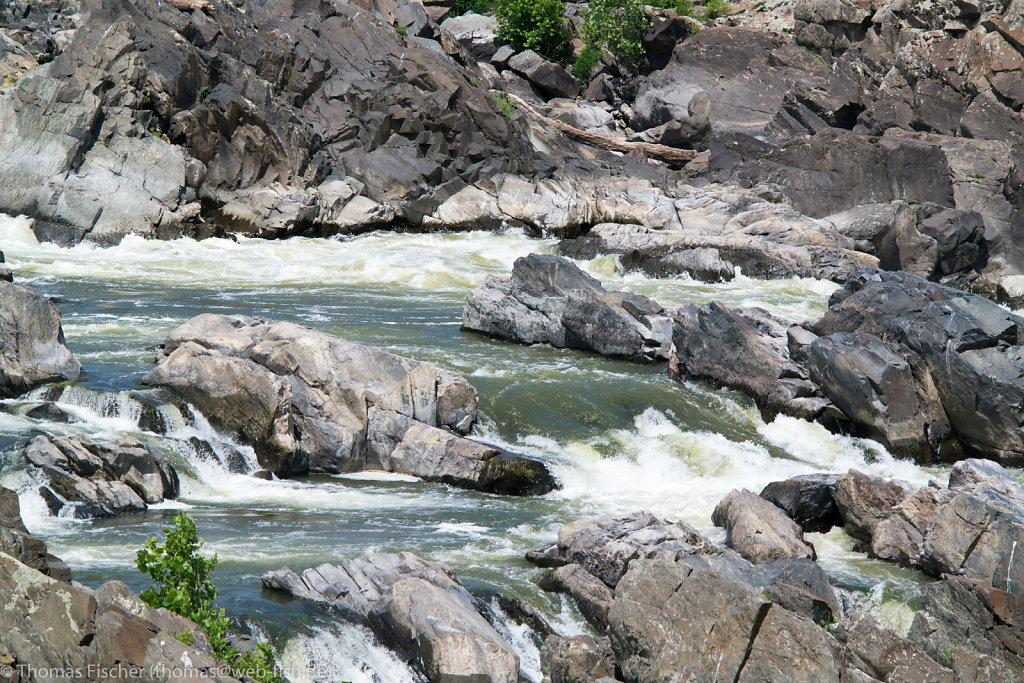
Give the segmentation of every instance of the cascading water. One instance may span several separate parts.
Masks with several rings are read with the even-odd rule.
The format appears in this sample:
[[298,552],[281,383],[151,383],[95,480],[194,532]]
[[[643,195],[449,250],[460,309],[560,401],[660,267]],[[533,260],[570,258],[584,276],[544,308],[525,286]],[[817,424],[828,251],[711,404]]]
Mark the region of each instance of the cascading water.
[[[759,489],[770,481],[810,472],[859,469],[923,485],[944,472],[895,459],[875,443],[830,434],[820,426],[783,416],[766,425],[750,401],[734,392],[670,380],[662,367],[641,367],[572,351],[509,344],[459,332],[463,295],[490,276],[507,277],[517,256],[551,251],[554,243],[517,234],[371,234],[349,239],[226,240],[155,242],[129,237],[116,247],[38,245],[26,220],[0,217],[0,242],[17,281],[59,298],[67,342],[86,370],[78,384],[3,402],[0,430],[4,466],[0,482],[19,491],[27,525],[68,562],[80,582],[93,585],[117,577],[138,591],[147,585],[134,568],[135,550],[170,522],[176,508],[187,507],[220,563],[215,576],[227,612],[263,626],[289,666],[319,667],[300,681],[410,681],[416,674],[362,629],[339,623],[311,623],[305,607],[260,592],[260,574],[287,565],[296,570],[373,550],[406,550],[451,564],[470,588],[492,589],[530,602],[565,636],[589,631],[568,597],[544,593],[535,584],[543,572],[523,562],[524,551],[551,543],[560,524],[583,517],[627,513],[642,509],[681,517],[716,540],[722,534],[709,523],[712,508],[731,488]],[[202,312],[238,313],[290,320],[462,372],[479,390],[481,418],[473,437],[548,461],[564,488],[539,499],[516,499],[458,490],[409,477],[372,473],[271,482],[247,475],[259,468],[254,451],[212,428],[200,413],[189,414],[140,385],[169,329]],[[104,439],[128,433],[163,448],[182,475],[182,498],[137,515],[92,522],[51,518],[35,491],[39,484],[20,460],[20,446],[34,430]],[[763,282],[741,277],[715,286],[686,279],[654,279],[617,270],[615,258],[605,257],[580,264],[609,287],[647,294],[668,308],[685,301],[700,303],[715,299],[735,308],[758,305],[791,322],[821,315],[833,283],[800,279]],[[853,552],[853,541],[840,530],[811,536],[823,567],[865,607],[893,626],[904,628],[922,576]],[[536,646],[531,636],[496,612],[495,622],[517,649],[528,680],[540,680]],[[27,418],[23,410],[48,399],[74,418],[67,423]]]

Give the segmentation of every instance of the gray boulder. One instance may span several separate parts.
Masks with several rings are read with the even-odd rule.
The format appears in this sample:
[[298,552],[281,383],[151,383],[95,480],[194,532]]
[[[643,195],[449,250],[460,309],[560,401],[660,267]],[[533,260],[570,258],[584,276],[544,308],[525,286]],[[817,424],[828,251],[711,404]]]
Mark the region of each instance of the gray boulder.
[[82,368],[65,344],[60,314],[50,301],[31,289],[0,280],[0,346],[3,352],[0,356],[0,395],[9,397],[18,395],[47,382],[71,380],[79,376]]
[[253,446],[263,467],[280,475],[291,476],[313,472],[347,472],[371,469],[399,472],[467,488],[518,495],[546,493],[557,485],[543,464],[464,438],[476,420],[477,391],[461,376],[450,371],[351,342],[301,326],[255,318],[206,314],[195,318],[169,333],[159,365],[142,379],[144,384],[169,388],[193,404],[216,425],[234,433]]
[[628,359],[639,363],[667,359],[670,341],[670,321],[661,306],[647,297],[620,292],[607,292],[598,281],[585,273],[569,260],[554,256],[533,254],[516,260],[510,280],[489,279],[484,285],[467,293],[461,328],[527,344],[546,343],[561,348],[589,350],[608,356]]
[[905,498],[892,508],[892,513],[886,519],[876,525],[871,537],[871,554],[880,559],[897,562],[905,566],[914,566],[918,564],[925,541],[942,506],[949,502],[954,494],[946,489],[928,486],[918,490]]
[[478,680],[493,683],[517,683],[519,672],[519,658],[477,609],[474,600],[450,567],[442,563],[428,562],[408,552],[394,554],[371,553],[333,565],[326,564],[305,570],[300,577],[287,568],[265,574],[261,579],[265,588],[287,592],[294,596],[337,610],[343,618],[369,627],[385,643],[401,652],[431,680],[440,683],[455,680]]
[[544,589],[568,593],[575,601],[584,617],[600,632],[607,631],[607,615],[615,593],[602,581],[577,564],[567,564],[553,570],[548,578],[542,585]]
[[869,541],[877,526],[891,515],[895,507],[911,493],[909,485],[904,482],[891,481],[851,469],[848,473],[838,476],[835,484],[834,498],[846,532],[858,539]]
[[445,19],[441,24],[441,29],[450,33],[460,46],[466,50],[479,61],[485,61],[490,59],[498,49],[499,45],[495,33],[497,26],[497,21],[495,17],[481,15],[470,12],[462,15]]
[[114,441],[98,444],[71,437],[50,437],[41,435],[35,437],[25,446],[24,455],[29,464],[41,471],[46,483],[40,490],[52,514],[56,515],[66,508],[76,517],[102,517],[143,510],[149,505],[178,497],[179,481],[176,472],[156,450],[131,437],[122,437]]
[[561,66],[545,59],[532,50],[525,50],[510,58],[507,63],[508,68],[525,78],[540,91],[550,97],[557,97],[576,98],[580,93],[581,85],[579,81]]
[[837,475],[821,474],[810,474],[794,477],[783,481],[771,482],[761,491],[760,496],[783,510],[806,532],[826,532],[835,526],[842,526],[842,521],[833,496]]
[[903,681],[927,681],[937,683],[953,683],[953,673],[933,659],[918,645],[881,626],[870,615],[861,615],[837,628],[836,635],[845,642],[844,655],[844,681],[849,677],[853,680],[865,680],[851,675],[855,671],[868,676],[868,680],[892,682]]
[[779,508],[770,502],[747,490],[732,490],[716,507],[712,515],[712,523],[727,530],[726,545],[754,564],[767,564],[783,559],[803,558],[816,559],[813,545],[803,540],[803,533],[799,526]]

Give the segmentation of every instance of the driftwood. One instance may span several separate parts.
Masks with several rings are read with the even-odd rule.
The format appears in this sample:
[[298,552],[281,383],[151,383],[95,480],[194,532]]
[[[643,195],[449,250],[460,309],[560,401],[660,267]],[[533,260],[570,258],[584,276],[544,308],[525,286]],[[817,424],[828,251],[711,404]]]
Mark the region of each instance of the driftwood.
[[212,4],[207,0],[168,0],[168,3],[181,11],[186,11],[201,10],[206,11],[212,9]]
[[685,150],[653,143],[637,142],[629,142],[592,132],[581,130],[563,122],[544,116],[522,99],[510,93],[504,95],[519,109],[528,115],[540,120],[558,130],[564,134],[588,145],[596,148],[628,154],[639,151],[650,157],[675,165],[683,165],[692,160],[699,154],[693,150]]

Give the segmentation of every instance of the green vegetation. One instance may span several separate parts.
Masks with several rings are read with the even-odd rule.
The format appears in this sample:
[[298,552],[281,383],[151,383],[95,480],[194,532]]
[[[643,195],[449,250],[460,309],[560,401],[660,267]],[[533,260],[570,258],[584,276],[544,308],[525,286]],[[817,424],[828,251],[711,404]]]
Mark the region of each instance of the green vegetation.
[[585,84],[589,81],[589,77],[592,70],[600,61],[602,54],[602,50],[598,48],[587,46],[577,58],[571,68],[571,72],[574,76]]
[[484,14],[495,11],[497,4],[497,0],[455,0],[451,10],[448,15],[453,17],[468,13]]
[[673,10],[678,16],[692,16],[694,6],[692,0],[657,0],[651,4],[656,7]]
[[399,24],[395,24],[394,28],[397,34],[404,37],[408,35],[408,29],[406,26]]
[[11,75],[6,77],[3,83],[3,88],[8,88],[16,84],[18,79],[15,76]]
[[704,4],[704,9],[701,15],[701,20],[706,21],[718,18],[728,13],[731,9],[730,3],[724,0],[709,0]]
[[203,86],[200,90],[198,94],[198,101],[203,103],[208,96],[211,90],[209,86]]
[[634,65],[644,59],[645,51],[642,40],[643,33],[649,27],[649,20],[639,0],[591,0],[585,16],[582,35],[588,50],[606,49],[614,55]]
[[170,140],[168,136],[157,128],[151,126],[147,129],[153,136],[169,144]]
[[975,173],[970,174],[970,177],[974,179],[985,179],[986,176],[983,174],[975,172]]
[[559,0],[498,0],[496,15],[498,22],[496,36],[518,49],[531,49],[548,58],[557,59],[563,54],[568,39],[565,25],[564,4]]
[[493,96],[496,102],[499,106],[506,119],[511,123],[512,121],[512,115],[515,109],[515,105],[509,97],[504,93],[493,93]]
[[[155,585],[140,595],[141,599],[154,608],[165,608],[195,622],[203,628],[215,656],[230,665],[237,676],[245,676],[261,683],[283,683],[283,678],[277,673],[274,654],[269,645],[262,642],[255,651],[241,655],[226,642],[230,623],[223,609],[216,607],[217,589],[209,578],[217,563],[217,555],[209,557],[199,553],[204,541],[198,537],[195,522],[183,512],[176,515],[173,527],[164,528],[165,543],[159,546],[155,537],[149,539],[137,553],[136,564],[140,571],[149,575]],[[182,632],[176,636],[182,643],[190,644],[195,636],[190,632]]]

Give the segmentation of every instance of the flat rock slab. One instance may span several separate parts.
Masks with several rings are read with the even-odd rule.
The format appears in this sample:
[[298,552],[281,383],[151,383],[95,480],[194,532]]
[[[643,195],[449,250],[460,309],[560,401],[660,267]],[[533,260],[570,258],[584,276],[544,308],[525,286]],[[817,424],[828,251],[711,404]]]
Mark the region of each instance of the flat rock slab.
[[314,472],[393,471],[467,488],[516,495],[544,494],[558,485],[542,463],[464,438],[476,421],[477,391],[459,374],[291,323],[249,317],[207,314],[198,316],[170,333],[158,366],[143,378],[143,384],[168,388],[193,404],[218,427],[236,433],[255,450],[262,466],[282,477]]
[[307,569],[299,576],[287,568],[265,574],[262,579],[264,588],[285,591],[297,597],[337,609],[344,618],[369,627],[387,644],[402,653],[424,672],[431,681],[476,680],[498,683],[516,683],[519,673],[519,659],[476,608],[474,600],[449,565],[425,561],[410,552],[396,553],[369,553],[354,559]]

